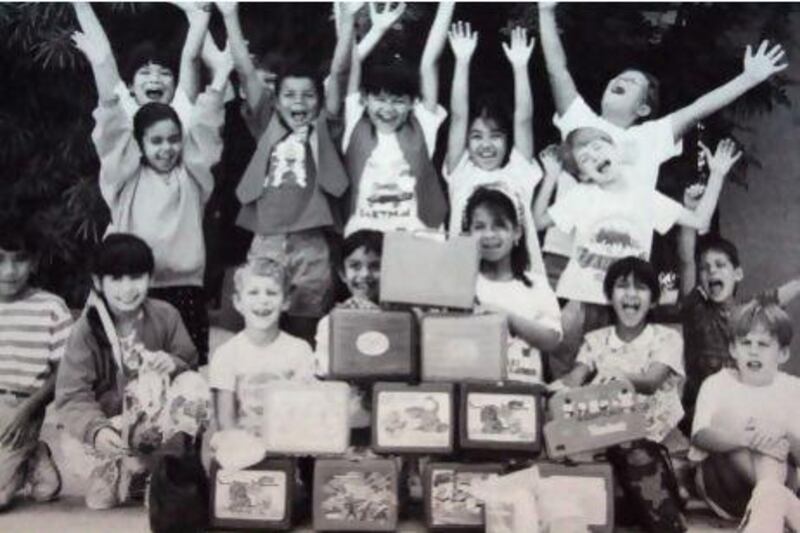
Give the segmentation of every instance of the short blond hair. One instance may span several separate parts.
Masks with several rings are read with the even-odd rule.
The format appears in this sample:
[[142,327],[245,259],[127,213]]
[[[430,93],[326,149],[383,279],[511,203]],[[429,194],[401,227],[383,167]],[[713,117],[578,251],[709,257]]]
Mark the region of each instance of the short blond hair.
[[787,313],[777,303],[765,302],[756,299],[735,309],[731,316],[730,323],[731,329],[735,338],[744,337],[758,325],[762,325],[768,332],[776,338],[781,348],[790,346],[793,335],[793,329],[791,319]]
[[258,258],[246,262],[237,267],[233,275],[234,294],[239,295],[243,289],[244,281],[247,276],[257,276],[270,278],[277,283],[285,294],[287,290],[287,276],[285,267],[280,263],[272,259],[266,258]]

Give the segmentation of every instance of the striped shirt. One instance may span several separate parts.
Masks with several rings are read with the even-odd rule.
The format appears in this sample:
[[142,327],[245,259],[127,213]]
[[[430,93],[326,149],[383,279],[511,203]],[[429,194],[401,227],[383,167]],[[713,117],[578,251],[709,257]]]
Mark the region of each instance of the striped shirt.
[[51,364],[59,361],[64,352],[72,323],[72,318],[69,310],[61,298],[53,294],[37,289],[29,289],[19,298],[11,302],[0,302],[0,391],[26,397],[32,394],[42,386],[49,376],[52,368]]

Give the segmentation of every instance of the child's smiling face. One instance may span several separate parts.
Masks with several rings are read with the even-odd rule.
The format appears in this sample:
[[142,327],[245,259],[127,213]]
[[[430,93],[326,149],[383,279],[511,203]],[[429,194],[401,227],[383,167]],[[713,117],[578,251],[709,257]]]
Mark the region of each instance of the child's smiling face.
[[484,170],[490,171],[500,168],[508,150],[508,136],[499,126],[495,120],[478,117],[472,122],[468,133],[467,146],[470,158],[475,165]]
[[365,102],[366,111],[371,122],[379,132],[386,134],[396,132],[405,122],[414,105],[411,97],[407,95],[396,95],[385,92],[375,94],[370,93],[366,95]]
[[154,102],[169,104],[174,98],[176,86],[174,73],[167,67],[150,62],[139,67],[134,74],[130,89],[136,101],[139,105],[143,105],[147,103]]
[[573,148],[573,155],[578,171],[578,179],[583,182],[595,183],[601,186],[609,184],[617,180],[619,176],[619,154],[614,144],[601,137],[596,137],[589,142]]
[[281,313],[288,305],[288,300],[284,300],[284,293],[283,289],[277,280],[269,276],[258,275],[253,273],[248,273],[243,276],[241,288],[234,294],[233,301],[234,307],[243,316],[246,328],[255,330],[264,331],[277,326]]
[[182,152],[183,141],[181,127],[171,119],[163,119],[153,124],[146,129],[142,137],[142,150],[147,164],[159,173],[167,173],[174,169],[179,162]]
[[20,250],[6,250],[0,247],[0,301],[11,301],[16,297],[27,287],[34,265],[34,260],[28,253]]
[[352,296],[368,300],[374,302],[378,302],[378,295],[380,279],[381,257],[373,251],[368,250],[363,245],[353,251],[344,261],[341,275],[343,280]]
[[778,372],[779,366],[787,361],[789,357],[789,351],[787,347],[781,347],[777,337],[770,332],[764,324],[756,322],[754,326],[746,335],[736,337],[731,345],[731,353],[739,371],[741,381],[746,384],[756,386],[764,386],[773,383]]
[[635,70],[626,70],[619,74],[608,83],[602,98],[601,107],[603,116],[614,113],[628,115],[634,117],[644,117],[650,114],[650,109],[646,104],[646,100],[649,83],[648,79],[642,72]]
[[318,93],[314,82],[311,78],[288,76],[283,78],[278,89],[276,104],[276,109],[283,121],[294,131],[309,125],[315,120],[319,112],[320,102]]
[[710,300],[716,303],[726,303],[732,301],[737,284],[744,278],[742,268],[734,266],[727,254],[721,251],[710,249],[702,255],[699,261],[699,276],[701,286]]
[[634,274],[630,273],[626,276],[621,276],[615,280],[611,293],[611,304],[617,319],[617,327],[621,327],[627,330],[635,330],[639,328],[645,323],[648,312],[653,304],[651,291],[647,284],[635,278]]
[[474,208],[469,227],[470,234],[478,237],[481,260],[493,263],[509,257],[515,244],[522,237],[522,230],[506,218],[497,216],[484,205],[479,205]]
[[150,281],[150,273],[126,274],[120,276],[104,275],[100,278],[94,277],[95,288],[104,296],[112,315],[117,317],[133,315],[138,312],[146,299]]

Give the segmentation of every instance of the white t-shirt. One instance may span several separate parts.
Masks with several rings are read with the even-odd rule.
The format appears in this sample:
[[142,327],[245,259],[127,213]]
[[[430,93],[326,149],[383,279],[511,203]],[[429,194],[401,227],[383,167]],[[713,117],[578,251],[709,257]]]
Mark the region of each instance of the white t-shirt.
[[211,359],[209,367],[209,383],[211,388],[234,392],[238,403],[238,425],[256,436],[260,436],[264,409],[264,393],[270,383],[279,380],[288,381],[315,381],[315,363],[311,347],[303,340],[282,332],[268,346],[259,346],[252,343],[243,330],[218,348]]
[[[412,175],[410,165],[405,159],[395,133],[386,134],[376,131],[377,144],[367,160],[360,181],[356,206],[345,228],[345,236],[361,229],[371,229],[379,231],[414,230],[427,228],[417,216],[416,177]],[[430,112],[418,99],[414,104],[411,112],[416,118],[420,125],[428,152],[431,157],[435,148],[438,129],[447,116],[447,112],[442,106],[438,106],[435,113]],[[345,128],[343,140],[343,153],[347,150],[354,128],[365,112],[365,108],[358,93],[351,93],[345,100]]]
[[[559,305],[546,277],[544,274],[529,273],[528,276],[533,286],[527,287],[521,280],[499,281],[490,280],[480,273],[476,284],[476,297],[481,304],[489,304],[505,309],[509,312],[525,317],[561,334],[561,318]],[[530,383],[543,383],[541,355],[539,350],[521,339],[510,337],[507,355],[507,372],[509,380]]]
[[580,127],[593,127],[604,131],[611,136],[619,150],[623,160],[635,169],[630,175],[632,183],[640,184],[648,190],[655,190],[660,166],[664,162],[683,153],[682,140],[675,141],[673,131],[671,115],[655,120],[651,120],[625,128],[621,128],[598,115],[588,106],[581,96],[577,96],[562,117],[555,116],[553,122],[564,138],[573,130]]
[[675,224],[684,209],[682,205],[654,190],[646,191],[636,188],[630,188],[620,191],[610,191],[595,184],[579,183],[549,209],[548,213],[558,227],[566,233],[574,232],[574,245],[569,262],[558,282],[557,296],[572,300],[606,305],[607,300],[603,292],[603,282],[607,269],[614,261],[627,256],[634,256],[649,260],[654,229],[663,235]]
[[[573,235],[561,231],[557,226],[550,226],[545,233],[542,249],[545,252],[566,257],[570,257],[574,244]],[[557,178],[555,196],[555,202],[557,202],[565,196],[578,182],[572,175],[565,171],[562,171]]]
[[[692,429],[692,436],[712,426],[715,415],[722,411],[730,413],[738,419],[744,420],[751,418],[774,423],[776,427],[800,436],[800,420],[793,408],[800,403],[800,378],[782,372],[778,373],[773,383],[766,386],[753,386],[742,383],[739,379],[737,370],[725,368],[709,377],[702,384],[698,395]],[[692,446],[689,453],[689,458],[694,461],[701,461],[709,455],[705,450]]]
[[[185,92],[179,86],[176,87],[173,99],[170,104],[179,116],[184,133],[189,126],[194,107]],[[132,119],[141,106],[137,102],[126,85],[121,81],[115,88],[115,93],[120,97],[120,104],[127,115]]]
[[658,391],[650,395],[637,394],[637,402],[646,404],[647,431],[649,440],[661,442],[678,424],[683,417],[684,412],[681,402],[681,390],[685,375],[683,356],[683,337],[678,331],[662,325],[648,324],[638,337],[629,342],[625,342],[618,337],[614,325],[590,332],[585,335],[584,342],[575,360],[597,372],[596,380],[602,380],[604,376],[620,373],[640,374],[646,371],[654,363],[662,363],[675,373],[664,381]]
[[477,188],[499,184],[514,192],[522,203],[524,212],[523,228],[525,232],[531,264],[530,270],[542,274],[544,270],[540,247],[531,211],[535,187],[542,178],[542,170],[536,161],[529,161],[512,147],[507,164],[500,169],[489,171],[481,169],[470,160],[467,150],[451,174],[444,169],[443,176],[447,183],[451,207],[450,211],[449,228],[450,235],[460,235],[463,231],[462,224],[468,200]]

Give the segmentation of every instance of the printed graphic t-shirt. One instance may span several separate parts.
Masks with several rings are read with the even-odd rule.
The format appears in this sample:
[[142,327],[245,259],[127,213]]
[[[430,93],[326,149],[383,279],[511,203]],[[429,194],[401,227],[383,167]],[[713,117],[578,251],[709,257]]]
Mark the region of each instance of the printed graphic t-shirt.
[[608,191],[594,184],[580,184],[574,187],[561,199],[550,208],[548,212],[558,228],[567,233],[574,231],[574,245],[570,260],[559,281],[556,292],[558,297],[590,303],[606,304],[607,300],[603,292],[603,281],[610,264],[628,255],[649,260],[654,229],[663,235],[675,224],[683,210],[683,206],[657,191],[643,191],[638,188],[627,189],[623,191]]

